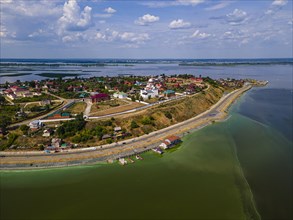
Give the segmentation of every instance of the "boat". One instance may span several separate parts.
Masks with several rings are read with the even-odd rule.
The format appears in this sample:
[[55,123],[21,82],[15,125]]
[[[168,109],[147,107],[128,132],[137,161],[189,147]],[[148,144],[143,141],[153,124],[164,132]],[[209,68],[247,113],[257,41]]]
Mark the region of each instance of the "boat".
[[119,161],[120,164],[123,165],[127,164],[127,162],[124,158],[120,158]]
[[138,160],[143,160],[143,159],[140,155],[136,155],[135,158]]
[[128,159],[130,163],[135,163],[133,162],[135,161],[130,158],[128,158]]
[[158,147],[156,147],[152,149],[153,151],[159,154],[163,154],[163,151]]

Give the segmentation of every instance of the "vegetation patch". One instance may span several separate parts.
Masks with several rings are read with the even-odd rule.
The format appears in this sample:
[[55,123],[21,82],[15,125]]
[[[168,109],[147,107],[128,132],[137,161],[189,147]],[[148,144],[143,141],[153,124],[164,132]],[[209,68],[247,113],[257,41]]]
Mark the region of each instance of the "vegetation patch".
[[36,74],[36,75],[44,77],[52,78],[56,78],[71,77],[77,77],[83,75],[88,75],[86,74],[79,74],[75,73],[77,74],[71,73],[52,73],[46,72],[48,73],[40,73]]

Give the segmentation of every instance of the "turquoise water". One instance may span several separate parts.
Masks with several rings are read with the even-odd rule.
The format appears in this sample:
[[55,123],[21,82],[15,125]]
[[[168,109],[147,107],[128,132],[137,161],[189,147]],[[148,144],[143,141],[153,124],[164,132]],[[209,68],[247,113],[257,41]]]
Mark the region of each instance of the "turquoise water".
[[8,172],[1,172],[0,184],[1,188],[1,219],[180,219],[245,219],[248,215],[257,218],[257,211],[263,219],[292,219],[292,95],[292,66],[282,66],[274,76],[275,67],[266,69],[254,67],[253,73],[258,73],[257,78],[270,78],[271,82],[268,87],[254,89],[248,92],[230,109],[231,117],[224,122],[211,125],[184,137],[182,145],[174,151],[165,153],[162,157],[150,152],[142,155],[145,159],[126,166],[121,166],[117,164],[101,164],[90,166],[43,170]]

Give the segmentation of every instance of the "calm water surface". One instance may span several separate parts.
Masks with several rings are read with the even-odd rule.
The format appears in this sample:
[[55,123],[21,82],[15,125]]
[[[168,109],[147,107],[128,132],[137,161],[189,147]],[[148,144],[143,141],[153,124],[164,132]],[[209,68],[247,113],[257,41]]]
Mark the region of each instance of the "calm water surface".
[[[166,153],[163,157],[150,153],[142,155],[145,159],[124,167],[117,164],[47,170],[14,172],[1,172],[1,219],[182,219],[244,219],[248,215],[257,216],[253,210],[253,201],[249,200],[250,188],[253,194],[257,210],[264,219],[292,219],[292,76],[292,65],[275,65],[271,66],[246,66],[191,69],[196,73],[219,77],[249,78],[265,79],[271,81],[267,87],[254,89],[245,94],[230,110],[232,116],[227,121],[209,126],[201,130],[184,137],[184,142],[176,151]],[[250,187],[245,183],[243,172]],[[184,73],[185,69],[179,69]],[[241,165],[241,171],[238,161]]]

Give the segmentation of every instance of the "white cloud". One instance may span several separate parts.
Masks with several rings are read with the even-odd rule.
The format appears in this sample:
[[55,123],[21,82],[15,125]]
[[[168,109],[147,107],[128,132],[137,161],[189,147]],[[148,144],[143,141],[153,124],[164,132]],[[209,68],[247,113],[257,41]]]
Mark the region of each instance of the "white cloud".
[[271,5],[267,11],[265,11],[265,15],[272,15],[279,11],[280,10],[281,10],[283,6],[284,6],[289,2],[286,0],[277,0],[273,1]]
[[207,33],[201,32],[198,30],[197,30],[189,37],[192,38],[205,39],[211,36],[212,35]]
[[65,3],[63,7],[63,15],[58,21],[58,22],[60,26],[60,30],[61,32],[68,31],[82,31],[87,29],[92,25],[91,14],[92,8],[88,6],[84,7],[83,11],[81,11],[79,6],[76,1],[77,0],[67,0],[69,1]]
[[47,1],[43,0],[37,1],[17,0],[18,1],[6,0],[1,0],[1,12],[5,12],[5,13],[17,16],[38,17],[59,16],[62,12],[62,7],[58,6],[56,2],[52,1]]
[[160,18],[157,16],[152,15],[148,14],[147,14],[143,15],[144,16],[137,18],[139,19],[135,21],[135,24],[142,25],[147,25],[151,23],[153,23],[157,21],[159,21]]
[[141,3],[143,5],[153,8],[169,7],[172,6],[195,6],[199,4],[203,3],[207,0],[176,0],[174,1],[170,0],[168,1],[149,1]]
[[265,13],[266,15],[270,15],[274,14],[275,11],[271,9],[268,9]]
[[202,3],[206,1],[204,0],[177,0],[177,4],[182,5],[190,5],[194,6]]
[[144,41],[150,40],[149,34],[145,33],[141,33],[125,32],[119,32],[114,30],[106,29],[106,31],[104,32],[97,32],[95,38],[97,40],[101,40],[109,42],[118,41],[120,41],[138,45],[139,44],[143,44],[146,42]]
[[226,15],[226,19],[229,24],[234,25],[238,25],[244,23],[247,19],[247,14],[246,12],[239,9],[235,9],[233,12]]
[[86,40],[87,38],[87,36],[85,34],[78,32],[77,33],[69,34],[62,37],[62,41],[65,43],[68,43],[77,41]]
[[173,20],[171,23],[170,21],[169,28],[174,29],[179,29],[188,28],[192,25],[191,24],[190,22],[186,22],[182,19],[176,19],[178,20]]
[[251,36],[247,30],[243,31],[239,31],[231,30],[232,31],[227,31],[223,34],[222,39],[225,40],[232,42],[237,42],[241,47],[241,45],[249,43],[251,37],[258,37],[253,35],[252,34]]
[[221,2],[215,5],[209,7],[204,10],[210,11],[217,10],[224,8],[228,6],[232,3],[234,2],[232,1],[224,1],[222,2]]
[[95,14],[92,16],[99,18],[108,18],[112,17],[112,14]]
[[104,11],[110,14],[112,14],[116,12],[116,10],[110,7],[109,7],[105,9],[104,10]]
[[283,6],[287,4],[287,0],[274,0],[272,4],[272,5],[277,6]]
[[12,0],[0,0],[0,4],[8,4],[12,3]]
[[4,37],[3,38],[7,36],[8,33],[6,27],[5,26],[1,24],[0,27],[0,37]]

